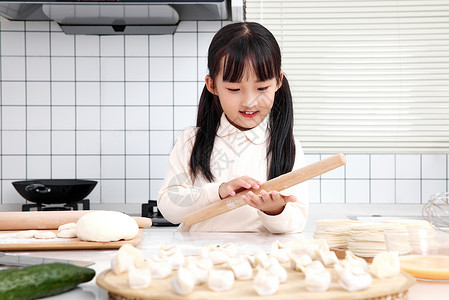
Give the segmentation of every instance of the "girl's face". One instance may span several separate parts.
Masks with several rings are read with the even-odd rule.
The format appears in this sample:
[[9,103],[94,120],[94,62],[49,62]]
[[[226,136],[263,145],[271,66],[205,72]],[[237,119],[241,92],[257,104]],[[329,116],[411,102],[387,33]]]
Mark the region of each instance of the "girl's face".
[[[205,80],[207,88],[210,92],[218,96],[222,108],[228,120],[237,128],[243,131],[256,127],[263,121],[270,111],[274,102],[275,93],[281,85],[275,78],[265,81],[259,81],[252,70],[247,68],[241,82],[231,82],[223,81],[223,75],[222,70],[218,75],[215,81],[208,75]],[[283,74],[281,72],[281,83]]]

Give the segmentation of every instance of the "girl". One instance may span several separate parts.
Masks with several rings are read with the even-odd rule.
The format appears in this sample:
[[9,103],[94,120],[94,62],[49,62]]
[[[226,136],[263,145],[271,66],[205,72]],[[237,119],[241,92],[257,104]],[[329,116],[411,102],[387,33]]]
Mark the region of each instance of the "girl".
[[[211,42],[208,53],[208,62],[209,74],[205,79],[205,85],[199,103],[196,128],[189,128],[181,133],[171,153],[168,171],[158,197],[158,208],[167,220],[176,224],[181,223],[186,215],[222,199],[248,189],[260,189],[262,182],[276,177],[304,165],[304,156],[301,146],[293,139],[293,112],[291,92],[286,78],[281,70],[281,55],[279,47],[274,37],[268,30],[258,23],[244,22],[227,25],[218,31]],[[273,233],[300,232],[304,229],[308,208],[307,189],[304,183],[289,189],[290,195],[285,193],[260,191],[260,196],[250,192],[241,197],[247,205],[189,227],[182,223],[179,231],[268,231]]]

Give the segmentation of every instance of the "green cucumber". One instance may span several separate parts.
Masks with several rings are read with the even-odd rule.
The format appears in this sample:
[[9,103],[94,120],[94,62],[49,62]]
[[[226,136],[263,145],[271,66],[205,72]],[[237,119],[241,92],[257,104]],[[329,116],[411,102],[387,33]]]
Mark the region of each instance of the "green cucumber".
[[43,264],[24,267],[0,270],[0,300],[19,299],[35,299],[58,294],[74,288],[81,283],[90,281],[95,275],[95,271],[89,268],[79,267],[71,264],[55,263]]

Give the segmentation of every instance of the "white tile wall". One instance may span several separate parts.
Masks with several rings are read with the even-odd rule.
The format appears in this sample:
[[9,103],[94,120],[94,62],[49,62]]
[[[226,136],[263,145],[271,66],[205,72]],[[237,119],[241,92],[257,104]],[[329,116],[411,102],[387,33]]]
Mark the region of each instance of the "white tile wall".
[[421,178],[421,156],[419,155],[409,154],[411,155],[396,155],[396,178],[405,179],[417,179]]
[[75,95],[76,95],[75,90],[75,83],[73,82],[52,82],[51,87],[51,96],[52,104],[55,105],[75,105],[75,100],[76,102]]
[[346,182],[346,203],[369,203],[370,201],[370,181],[365,179],[361,179],[355,180],[351,179],[347,179]]
[[28,156],[27,159],[27,177],[30,178],[50,178],[51,170],[51,157],[49,156]]
[[[0,18],[0,117],[0,195],[2,204],[25,202],[12,187],[11,181],[36,178],[81,178],[98,180],[99,184],[89,196],[92,203],[142,203],[156,198],[168,164],[169,154],[178,135],[184,128],[195,124],[197,105],[207,73],[207,48],[214,34],[225,22],[181,22],[175,35],[145,36],[105,36],[65,35],[55,24],[48,22],[13,22]],[[433,193],[449,190],[449,155],[388,154],[348,154],[346,166],[309,181],[310,203],[425,203]],[[305,161],[309,164],[325,158],[330,154],[308,153]]]
[[371,169],[370,167],[371,174],[371,178],[384,179],[382,178],[389,179],[395,178],[395,156],[390,154],[376,155],[378,154],[374,155],[371,155]]
[[[50,105],[50,101],[51,97],[50,98],[51,90],[51,86],[49,81],[45,82],[27,82],[26,86],[27,96],[27,105]],[[57,104],[54,101],[53,104]]]
[[445,179],[446,177],[447,170],[446,169],[446,155],[423,155],[422,158],[423,162],[422,173],[422,177],[426,179]]
[[26,89],[26,85],[25,82],[2,82],[1,84],[2,98],[2,105],[24,105],[26,97],[25,93]]
[[395,182],[392,180],[384,180],[375,179],[371,180],[371,191],[370,195],[372,204],[373,203],[394,203],[395,201]]

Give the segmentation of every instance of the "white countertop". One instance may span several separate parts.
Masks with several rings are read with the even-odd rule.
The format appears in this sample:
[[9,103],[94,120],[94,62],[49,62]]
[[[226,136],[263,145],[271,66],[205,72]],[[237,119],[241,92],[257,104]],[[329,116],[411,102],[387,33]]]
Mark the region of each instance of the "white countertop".
[[[156,254],[160,245],[171,244],[178,244],[184,255],[192,255],[197,254],[202,247],[217,244],[222,244],[230,242],[234,243],[242,253],[250,253],[257,249],[262,249],[269,253],[271,243],[277,240],[284,242],[305,238],[311,238],[311,233],[279,235],[256,233],[183,233],[175,232],[175,228],[149,228],[144,230],[142,241],[138,248],[142,250],[146,258]],[[111,259],[117,250],[88,250],[86,251],[75,250],[71,251],[48,251],[14,252],[10,254],[17,254],[53,258],[95,261],[95,265],[89,266],[96,271],[97,275],[109,267]],[[424,299],[429,300],[446,299],[449,292],[449,284],[444,283],[426,282],[418,281],[409,291],[409,299],[412,300]],[[97,286],[94,279],[92,281],[80,285],[74,290],[55,296],[45,299],[62,300],[77,300],[81,299],[96,300],[103,300],[108,299],[107,291]]]

